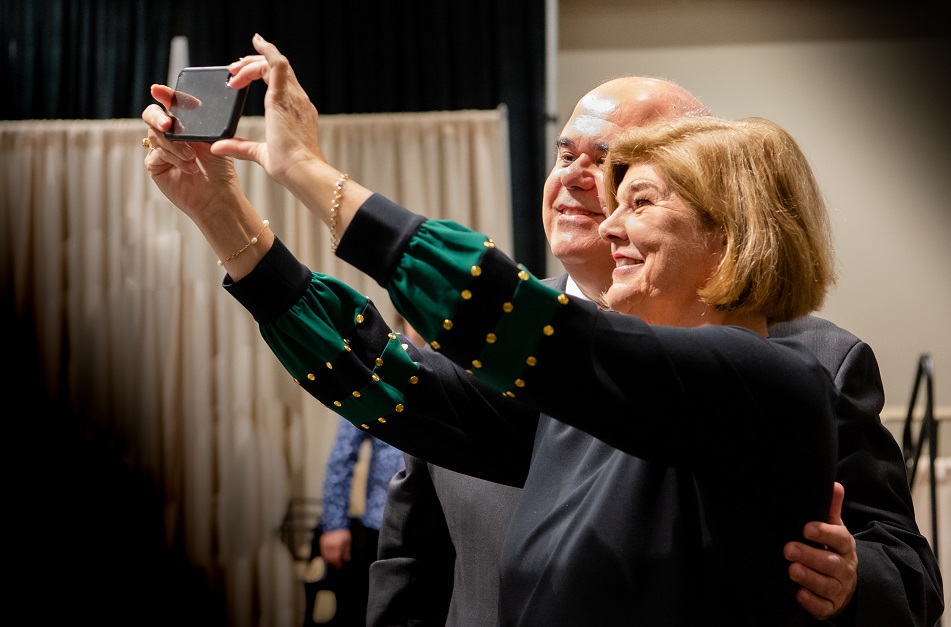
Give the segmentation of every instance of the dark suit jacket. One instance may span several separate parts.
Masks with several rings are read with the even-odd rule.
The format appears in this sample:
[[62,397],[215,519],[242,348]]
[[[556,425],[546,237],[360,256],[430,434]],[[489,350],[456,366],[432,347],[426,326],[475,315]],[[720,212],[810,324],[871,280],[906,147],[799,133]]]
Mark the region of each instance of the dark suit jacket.
[[[844,521],[857,540],[859,585],[850,608],[833,624],[863,626],[934,625],[943,610],[942,582],[935,555],[917,528],[900,448],[878,417],[885,401],[878,365],[871,348],[852,334],[824,319],[810,316],[769,328],[772,337],[794,337],[810,348],[833,377],[842,397],[837,412],[839,443],[837,480],[845,486]],[[379,560],[371,566],[368,625],[493,625],[496,617],[499,554],[505,527],[518,497],[518,489],[462,475],[408,456],[405,470],[391,481],[379,544]],[[567,275],[545,281],[563,290]]]

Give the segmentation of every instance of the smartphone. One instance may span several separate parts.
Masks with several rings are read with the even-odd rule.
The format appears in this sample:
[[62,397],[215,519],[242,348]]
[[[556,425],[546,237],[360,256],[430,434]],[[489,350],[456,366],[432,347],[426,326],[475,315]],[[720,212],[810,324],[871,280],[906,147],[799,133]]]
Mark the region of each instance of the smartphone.
[[178,76],[174,95],[168,112],[173,119],[172,125],[164,136],[172,141],[213,142],[221,139],[233,137],[245,103],[248,87],[237,90],[227,86],[231,75],[226,66],[206,66],[202,67],[187,67],[181,70]]

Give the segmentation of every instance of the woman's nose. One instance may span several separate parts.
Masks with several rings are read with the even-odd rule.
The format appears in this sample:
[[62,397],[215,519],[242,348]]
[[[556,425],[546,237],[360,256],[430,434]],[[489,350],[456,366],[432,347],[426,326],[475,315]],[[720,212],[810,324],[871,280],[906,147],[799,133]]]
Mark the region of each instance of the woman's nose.
[[626,239],[626,232],[617,217],[617,211],[607,215],[605,219],[599,224],[599,236],[604,240],[612,242]]

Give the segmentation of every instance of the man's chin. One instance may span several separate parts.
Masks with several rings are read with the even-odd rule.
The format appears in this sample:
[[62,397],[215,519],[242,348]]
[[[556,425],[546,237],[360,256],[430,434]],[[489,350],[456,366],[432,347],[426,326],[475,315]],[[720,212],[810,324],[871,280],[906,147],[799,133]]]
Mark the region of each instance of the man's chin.
[[574,236],[567,236],[551,242],[551,250],[553,255],[563,262],[570,261],[577,263],[584,263],[597,258],[605,258],[610,256],[610,246],[598,237],[594,239]]

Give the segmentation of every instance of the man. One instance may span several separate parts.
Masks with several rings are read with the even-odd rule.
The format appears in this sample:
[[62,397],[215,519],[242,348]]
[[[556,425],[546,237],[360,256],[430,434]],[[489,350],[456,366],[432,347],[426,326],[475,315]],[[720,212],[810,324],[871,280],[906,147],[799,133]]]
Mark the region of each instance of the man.
[[[853,335],[820,318],[808,317],[771,328],[773,336],[794,336],[809,345],[833,376],[843,396],[837,412],[839,435],[838,482],[846,487],[844,504],[841,486],[836,486],[836,503],[828,521],[808,523],[804,536],[828,551],[791,541],[785,549],[791,579],[800,586],[797,600],[811,617],[838,625],[933,625],[944,607],[937,561],[925,538],[918,533],[900,449],[878,418],[884,399],[877,362],[870,348]],[[498,560],[508,521],[520,498],[520,489],[475,479],[407,456],[406,468],[391,483],[380,536],[379,560],[371,566],[368,625],[440,624],[455,625],[491,625],[496,623],[499,581]],[[597,300],[610,284],[614,265],[609,246],[597,235],[603,207],[600,164],[611,139],[625,128],[685,114],[704,114],[703,106],[688,92],[666,81],[639,77],[610,80],[591,91],[579,102],[558,141],[558,154],[543,191],[543,222],[552,252],[568,273],[546,281],[573,294]],[[724,603],[743,603],[743,599],[724,599]],[[446,590],[451,577],[451,599]]]

